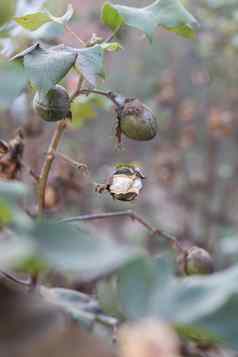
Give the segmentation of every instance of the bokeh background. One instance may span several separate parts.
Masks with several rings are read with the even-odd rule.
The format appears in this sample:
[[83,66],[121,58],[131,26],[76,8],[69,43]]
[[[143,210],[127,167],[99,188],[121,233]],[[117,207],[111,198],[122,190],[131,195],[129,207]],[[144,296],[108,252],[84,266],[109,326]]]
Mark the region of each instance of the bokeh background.
[[[65,216],[133,209],[153,224],[172,233],[189,245],[196,243],[207,248],[218,256],[223,251],[222,265],[226,264],[226,256],[232,257],[237,250],[236,236],[238,220],[238,187],[237,183],[238,163],[238,67],[238,12],[236,0],[190,0],[185,4],[200,22],[201,26],[196,40],[186,40],[163,30],[157,30],[151,46],[140,32],[125,28],[117,36],[123,46],[123,50],[107,56],[106,65],[107,78],[100,86],[128,96],[136,96],[152,108],[158,120],[159,133],[153,141],[142,143],[124,139],[122,148],[118,150],[115,139],[115,119],[107,101],[90,101],[78,108],[73,125],[65,133],[59,150],[77,161],[87,163],[91,174],[91,180],[58,158],[51,173],[47,198],[49,214]],[[9,140],[20,126],[24,127],[26,137],[24,159],[35,172],[39,173],[54,126],[41,121],[32,110],[33,91],[29,88],[6,109],[0,111],[0,139]],[[137,161],[143,166],[146,177],[144,190],[138,199],[132,203],[116,202],[107,194],[100,195],[95,193],[91,182],[103,182],[111,174],[114,163]],[[79,46],[77,40],[68,33],[62,34],[54,23],[54,28],[38,31],[33,36],[18,27],[14,29],[11,39],[1,38],[2,56],[9,57],[40,39],[51,44],[64,43],[71,46]],[[100,22],[101,0],[71,0],[76,12],[70,27],[86,41],[94,33],[103,37],[110,33]],[[147,233],[133,221],[123,218],[86,224],[88,228],[101,235],[111,235],[122,240],[134,239],[143,241]],[[48,9],[56,15],[62,15],[67,5],[66,0],[46,1]],[[20,12],[28,8],[37,10],[42,2],[17,0]],[[64,84],[71,92],[75,88],[76,74],[72,70],[66,77]],[[33,188],[32,201],[27,203],[34,210],[34,187],[32,179],[23,173],[23,180]],[[148,1],[120,1],[121,4],[136,6],[148,5]]]

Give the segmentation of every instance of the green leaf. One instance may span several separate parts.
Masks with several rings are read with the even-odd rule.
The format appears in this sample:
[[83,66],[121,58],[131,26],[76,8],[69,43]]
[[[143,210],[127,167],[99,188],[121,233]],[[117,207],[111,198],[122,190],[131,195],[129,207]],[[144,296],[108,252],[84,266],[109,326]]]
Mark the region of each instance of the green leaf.
[[97,76],[99,76],[103,78],[105,78],[104,67],[104,51],[101,45],[95,45],[95,46],[87,48],[83,48],[78,50],[78,54],[75,65],[77,69],[81,72],[88,82],[94,87],[96,86],[96,80]]
[[7,22],[11,20],[11,18],[14,14],[15,13],[16,1],[14,0],[1,0],[0,3],[0,26],[1,26]]
[[60,17],[56,17],[51,14],[50,13],[50,12],[46,10],[48,15],[51,20],[60,24],[64,24],[63,25],[69,22],[72,17],[74,13],[74,10],[72,4],[68,4],[67,10],[66,11],[64,15]]
[[98,237],[97,238],[93,238],[86,232],[76,229],[73,224],[45,222],[37,225],[33,235],[37,238],[39,256],[43,258],[53,267],[65,271],[71,271],[77,273],[80,281],[89,281],[102,278],[106,275],[111,274],[115,271],[123,266],[133,259],[141,252],[127,246],[121,245],[111,240]]
[[59,37],[62,37],[64,33],[64,28],[61,24],[54,22],[50,22],[46,24],[41,26],[39,29],[30,33],[32,38],[35,40],[40,40],[47,41],[53,40]]
[[[16,267],[17,265],[32,254],[34,247],[31,241],[30,240],[16,237],[12,234],[5,238],[0,239],[0,269],[8,269]],[[3,232],[2,235],[4,234]]]
[[93,119],[96,117],[96,113],[93,108],[92,103],[89,101],[76,100],[78,101],[74,101],[71,105],[72,118],[72,122],[74,127],[79,128],[84,124],[85,120],[89,119]]
[[238,291],[237,287],[238,271],[238,266],[232,268],[219,273],[216,273],[206,277],[195,277],[180,279],[171,278],[167,280],[167,284],[158,283],[157,287],[150,301],[150,315],[173,323],[178,329],[179,333],[196,340],[201,340],[204,342],[213,342],[217,340],[230,344],[233,348],[238,349],[238,345],[235,332],[238,327],[235,310],[236,311],[238,307]]
[[27,193],[26,187],[23,184],[14,182],[0,182],[0,195],[2,202],[7,202],[7,208],[11,210],[11,227],[14,231],[17,236],[25,236],[29,234],[29,232],[32,228],[33,223],[31,219],[18,205],[18,201],[24,197]]
[[47,14],[44,12],[37,12],[35,13],[34,13],[26,15],[19,17],[14,17],[15,22],[19,25],[23,27],[24,29],[32,31],[36,30],[43,25],[51,21],[52,21],[48,14]]
[[59,306],[65,310],[75,321],[79,321],[84,328],[90,328],[92,324],[95,320],[95,314],[91,311],[93,307],[98,307],[97,301],[82,293],[73,290],[61,288],[54,288],[50,289],[42,286],[40,291],[42,296],[49,302]]
[[121,310],[124,315],[129,319],[137,319],[145,317],[148,311],[149,301],[153,288],[155,281],[155,267],[149,257],[142,257],[124,267],[118,274],[118,298]]
[[10,182],[0,181],[0,196],[1,198],[5,198],[9,202],[15,202],[19,199],[23,197],[27,193],[27,189],[26,188],[22,183],[14,182]]
[[47,301],[58,306],[70,316],[75,322],[79,322],[80,327],[85,328],[89,330],[95,335],[97,334],[104,337],[109,337],[111,342],[113,337],[114,328],[117,324],[117,320],[113,317],[104,315],[101,311],[97,301],[92,297],[74,290],[59,288],[48,289],[48,288],[41,286],[40,291],[41,294],[45,299]]
[[9,224],[12,220],[12,214],[11,209],[9,205],[5,199],[0,198],[0,230],[2,225],[3,226]]
[[74,127],[79,128],[83,126],[88,119],[95,119],[96,115],[96,113],[95,109],[97,108],[101,108],[108,109],[108,104],[107,99],[101,96],[93,94],[92,94],[88,96],[81,96],[76,99],[71,105],[72,118],[72,122]]
[[3,61],[4,62],[0,62],[0,79],[1,77],[0,86],[0,107],[6,108],[9,107],[16,98],[21,92],[24,88],[26,86],[27,82],[26,74],[24,73],[24,69],[22,65],[12,63],[8,63]]
[[[0,182],[0,231],[0,269],[10,269],[15,267],[25,259],[31,255],[34,249],[34,244],[27,238],[30,227],[32,228],[30,219],[17,205],[18,200],[26,194],[26,189],[22,184],[13,182]],[[6,230],[1,227],[10,224],[11,229]]]
[[49,48],[44,48],[39,44],[35,44],[35,45],[14,56],[12,60],[24,58],[24,66],[28,79],[32,81],[38,88],[43,90],[43,91],[47,92],[56,84],[61,81],[74,64],[76,58],[76,54],[74,50],[64,46],[65,45],[61,45]]
[[143,8],[137,8],[119,5],[115,5],[108,2],[104,4],[102,11],[102,20],[104,24],[108,26],[113,30],[125,24],[143,31],[151,42],[152,39],[152,35],[156,28],[160,26],[170,31],[176,32],[178,34],[185,37],[193,37],[195,34],[195,30],[198,26],[196,19],[187,11],[179,0],[157,0],[152,4]]
[[124,23],[123,15],[122,17],[117,9],[118,6],[117,5],[115,6],[109,3],[104,3],[102,10],[101,17],[102,22],[113,30],[117,30],[116,29],[121,27]]
[[46,9],[42,11],[29,14],[19,17],[14,17],[15,22],[22,27],[27,30],[34,31],[41,27],[43,25],[50,22],[55,22],[59,24],[63,25],[70,21],[71,17],[72,17],[74,12],[73,8],[71,4],[69,4],[66,13],[61,17],[56,17],[49,13]]
[[107,279],[101,281],[97,283],[96,290],[96,295],[99,302],[100,306],[104,313],[105,313],[111,316],[121,319],[123,315],[121,311],[119,302],[118,293],[117,277],[113,275],[113,276]]

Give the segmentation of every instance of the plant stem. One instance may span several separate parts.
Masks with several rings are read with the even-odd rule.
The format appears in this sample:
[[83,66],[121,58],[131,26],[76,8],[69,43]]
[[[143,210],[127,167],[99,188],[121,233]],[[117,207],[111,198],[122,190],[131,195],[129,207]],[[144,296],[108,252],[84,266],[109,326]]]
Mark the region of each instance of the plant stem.
[[60,223],[69,223],[79,221],[87,221],[103,219],[113,218],[126,216],[136,221],[142,225],[155,236],[158,235],[173,242],[179,250],[184,251],[184,250],[180,244],[175,236],[163,230],[156,228],[155,228],[142,217],[140,216],[135,212],[131,210],[130,210],[125,211],[111,212],[105,213],[93,214],[83,215],[76,217],[67,218],[60,220]]
[[81,75],[80,74],[77,86],[75,90],[72,94],[71,93],[70,100],[71,104],[78,95],[79,97],[80,92],[81,93],[80,91],[84,81],[84,77]]
[[45,161],[41,170],[41,171],[38,183],[38,214],[39,216],[43,214],[44,209],[45,205],[45,194],[49,173],[50,172],[54,159],[54,153],[56,150],[58,146],[63,133],[66,126],[66,121],[64,120],[58,123],[56,128],[53,134],[47,153]]
[[110,42],[114,37],[117,33],[121,27],[121,25],[120,25],[115,28],[115,29],[105,40],[106,43]]
[[78,162],[77,161],[70,158],[64,154],[58,151],[53,152],[53,154],[55,157],[58,157],[69,163],[71,166],[79,170],[82,169],[83,169],[88,172],[88,166],[86,164]]
[[36,182],[38,182],[39,178],[31,168],[22,160],[21,159],[21,164],[22,166],[26,171],[34,180]]
[[80,90],[78,94],[83,94],[88,95],[92,93],[104,96],[111,100],[117,107],[119,107],[119,103],[115,100],[116,95],[110,91],[106,91],[94,89],[84,89]]
[[23,280],[19,279],[15,276],[8,272],[0,271],[0,275],[1,275],[5,278],[14,282],[15,283],[29,287],[30,285],[31,287],[31,281],[29,280]]
[[[43,213],[45,205],[45,193],[47,185],[48,177],[55,157],[54,154],[56,151],[59,145],[62,136],[67,124],[66,125],[66,120],[61,120],[57,125],[52,137],[43,166],[41,170],[40,176],[38,180],[37,190],[38,198],[38,214],[40,217]],[[80,75],[78,82],[77,88],[76,88],[75,92],[73,92],[70,98],[71,103],[78,94],[82,85],[83,85],[84,79],[82,75]]]
[[78,40],[80,44],[84,47],[86,46],[86,43],[72,30],[69,25],[65,24],[64,26],[67,31],[74,37]]

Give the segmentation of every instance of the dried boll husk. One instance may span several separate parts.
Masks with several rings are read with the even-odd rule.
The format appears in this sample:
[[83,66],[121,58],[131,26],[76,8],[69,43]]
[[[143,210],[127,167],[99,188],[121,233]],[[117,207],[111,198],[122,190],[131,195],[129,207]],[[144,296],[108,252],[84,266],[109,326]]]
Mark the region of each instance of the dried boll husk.
[[150,109],[137,99],[131,99],[133,100],[125,101],[124,105],[119,114],[119,122],[120,128],[123,134],[129,138],[134,140],[143,141],[147,141],[152,139],[156,136],[158,128],[157,127],[157,121],[154,115]]
[[39,114],[41,118],[47,121],[52,122],[59,121],[66,118],[71,118],[70,105],[70,99],[68,94],[65,88],[57,84],[56,86],[49,90],[50,91],[46,94],[40,91],[36,92],[33,102],[33,106],[35,111]]
[[24,137],[22,131],[18,130],[14,138],[8,143],[3,140],[0,140],[0,180],[15,180],[17,179],[22,168],[22,160],[24,149]]
[[113,174],[109,188],[109,191],[113,198],[118,200],[125,201],[131,201],[137,198],[138,197],[140,192],[143,187],[143,177],[142,177],[137,173],[136,169],[119,169]]
[[112,176],[108,179],[107,184],[103,185],[98,185],[96,189],[97,192],[101,193],[107,190],[111,195],[114,199],[122,201],[132,201],[136,199],[139,195],[143,187],[143,181],[145,178],[140,168],[132,167],[119,167],[121,168],[116,168]]

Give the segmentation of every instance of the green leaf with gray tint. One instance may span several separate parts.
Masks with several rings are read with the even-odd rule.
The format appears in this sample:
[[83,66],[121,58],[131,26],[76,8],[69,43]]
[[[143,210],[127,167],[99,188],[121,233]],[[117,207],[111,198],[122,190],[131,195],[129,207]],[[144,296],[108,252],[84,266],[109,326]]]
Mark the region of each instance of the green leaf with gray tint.
[[24,66],[26,74],[29,80],[33,82],[38,88],[43,90],[44,92],[48,92],[54,85],[61,81],[74,64],[76,58],[76,54],[74,50],[69,48],[62,45],[57,46],[48,48],[44,48],[39,44],[35,44],[35,45],[14,56],[12,60],[20,59],[23,58]]
[[142,8],[138,8],[113,4],[106,2],[103,7],[101,16],[102,22],[113,30],[125,24],[143,31],[145,33],[149,40],[152,40],[152,36],[157,27],[160,26],[170,31],[176,32],[178,34],[185,37],[193,37],[198,26],[196,19],[185,9],[180,0],[157,0],[152,4]]
[[11,104],[21,92],[24,88],[26,86],[27,80],[24,70],[23,66],[13,63],[9,63],[4,61],[0,61],[0,79],[1,77],[0,86],[0,107],[6,108],[10,106]]
[[96,82],[97,76],[103,78],[105,77],[104,68],[104,51],[101,45],[95,45],[95,46],[87,48],[83,48],[78,50],[78,55],[75,63],[76,67],[83,75],[88,82],[94,87],[96,86]]
[[77,273],[79,281],[89,281],[102,278],[111,274],[139,255],[141,251],[117,243],[111,240],[102,237],[92,238],[87,232],[77,229],[71,224],[61,223],[45,222],[37,224],[34,235],[37,238],[38,250],[39,255],[47,261],[51,266],[64,271],[71,271]]
[[62,25],[66,24],[70,20],[73,15],[74,10],[71,4],[69,4],[65,14],[61,17],[56,17],[49,13],[46,9],[44,10],[33,13],[27,14],[23,16],[18,17],[14,17],[15,22],[22,27],[27,30],[34,31],[38,29],[43,25],[50,22],[55,22]]
[[129,319],[137,319],[145,317],[148,311],[149,301],[155,281],[156,276],[155,273],[155,267],[149,257],[142,257],[124,267],[118,274],[118,295],[119,305],[124,315]]
[[19,25],[23,27],[24,29],[32,31],[36,30],[43,25],[53,20],[44,12],[37,12],[35,13],[29,14],[19,17],[14,17],[15,22]]
[[0,269],[5,270],[10,269],[15,267],[20,263],[31,255],[34,249],[34,246],[30,240],[22,238],[23,237],[17,237],[13,234],[8,233],[8,234],[3,231],[0,234]]

